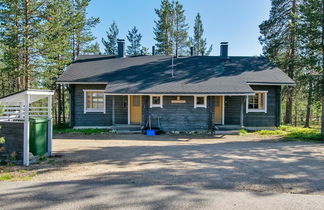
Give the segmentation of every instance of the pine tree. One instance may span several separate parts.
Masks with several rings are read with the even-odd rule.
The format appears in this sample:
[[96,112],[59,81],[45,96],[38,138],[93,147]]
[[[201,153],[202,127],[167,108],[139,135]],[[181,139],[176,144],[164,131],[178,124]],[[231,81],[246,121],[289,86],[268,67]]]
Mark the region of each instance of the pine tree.
[[[22,56],[21,33],[20,35],[21,27],[21,15],[20,3],[17,1],[2,1],[0,4],[0,26],[1,28],[0,33],[1,61],[0,59],[1,65],[0,69],[1,75],[1,94],[6,95],[13,92],[24,88],[23,79],[23,73],[21,68],[22,60]],[[13,78],[15,78],[16,82],[13,82]]]
[[[297,24],[298,10],[297,10],[300,0],[272,0],[272,4],[269,19],[265,21],[259,26],[261,35],[259,38],[260,42],[263,46],[263,53],[279,67],[283,69],[287,73],[290,78],[294,79],[297,73],[298,56],[297,51]],[[286,91],[286,110],[284,119],[284,123],[291,124],[292,122],[292,113],[293,97],[294,91],[293,87],[288,87]]]
[[84,54],[97,55],[101,55],[100,46],[98,42],[94,42],[96,43],[89,45],[89,47],[87,47],[84,51],[83,49]]
[[74,27],[72,40],[73,44],[74,58],[81,54],[86,53],[88,53],[90,49],[93,49],[94,47],[91,43],[95,38],[90,30],[94,27],[100,22],[100,18],[89,17],[91,18],[86,18],[86,9],[89,4],[90,0],[72,0],[74,3],[73,14],[71,22]]
[[159,19],[155,21],[155,27],[153,28],[155,36],[157,50],[157,54],[166,55],[171,55],[173,52],[173,47],[172,36],[173,32],[172,15],[172,11],[173,11],[171,3],[167,0],[162,0],[160,9],[155,9],[155,13],[157,14],[158,18]]
[[112,55],[117,55],[117,39],[119,32],[119,30],[114,20],[113,22],[110,26],[107,32],[106,31],[107,37],[107,41],[103,38],[102,37],[102,42],[105,48],[105,54]]
[[[321,133],[324,138],[324,0],[303,0],[301,7],[301,18],[299,30],[301,39],[303,53],[306,54],[304,61],[312,69],[320,74],[316,74],[321,82],[317,83],[320,84],[318,88],[320,91],[322,106],[322,116]],[[314,75],[312,79],[314,81]]]
[[142,35],[138,32],[138,30],[135,26],[130,30],[128,31],[127,38],[130,44],[130,45],[127,46],[127,54],[132,55],[138,55],[140,54],[141,42]]
[[184,53],[184,48],[188,46],[188,31],[189,27],[187,23],[186,22],[186,18],[184,12],[183,5],[178,2],[180,1],[176,1],[173,6],[173,32],[172,36],[173,36],[172,40],[174,41],[175,47],[175,56],[177,57],[183,53]]
[[[207,46],[207,42],[206,38],[203,38],[204,28],[203,30],[203,25],[200,14],[198,13],[195,19],[194,30],[194,35],[192,40],[194,49],[195,55],[206,55]],[[207,52],[209,55],[212,50],[212,44],[209,48],[209,49]]]

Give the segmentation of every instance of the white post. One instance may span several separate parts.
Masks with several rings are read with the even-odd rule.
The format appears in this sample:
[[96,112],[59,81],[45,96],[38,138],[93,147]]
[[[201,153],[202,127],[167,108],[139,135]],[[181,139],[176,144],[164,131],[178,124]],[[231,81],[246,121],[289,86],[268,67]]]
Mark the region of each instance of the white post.
[[25,110],[24,131],[24,141],[23,163],[25,166],[29,166],[29,130],[30,126],[29,121],[29,111],[30,95],[26,94],[25,97]]
[[47,151],[49,156],[53,155],[52,154],[52,138],[53,134],[52,117],[52,96],[48,96],[48,142],[47,147],[48,145]]

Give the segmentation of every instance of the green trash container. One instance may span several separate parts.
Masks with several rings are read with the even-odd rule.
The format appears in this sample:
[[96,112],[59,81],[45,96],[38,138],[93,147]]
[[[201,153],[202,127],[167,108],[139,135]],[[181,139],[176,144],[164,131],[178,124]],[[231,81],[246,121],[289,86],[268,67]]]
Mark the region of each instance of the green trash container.
[[30,118],[30,139],[29,144],[30,152],[34,155],[36,156],[43,155],[47,152],[47,148],[48,128],[48,119],[46,118]]

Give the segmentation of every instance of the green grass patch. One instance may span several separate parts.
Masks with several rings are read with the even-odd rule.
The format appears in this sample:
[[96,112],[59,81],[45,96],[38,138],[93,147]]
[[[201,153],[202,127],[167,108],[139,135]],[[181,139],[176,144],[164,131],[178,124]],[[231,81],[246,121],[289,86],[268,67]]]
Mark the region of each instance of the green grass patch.
[[300,127],[288,126],[284,125],[286,126],[280,126],[278,129],[274,130],[266,130],[256,131],[255,133],[262,135],[277,135],[281,136],[285,139],[290,140],[313,140],[317,141],[324,140],[324,139],[321,135],[320,130],[319,128],[308,128]]
[[241,135],[248,134],[248,131],[244,129],[240,129],[240,131],[239,131]]
[[82,134],[90,135],[88,134],[106,134],[110,132],[108,129],[78,129],[66,128],[63,128],[59,129],[54,129],[55,134],[56,133],[63,134],[69,133]]
[[28,181],[32,179],[37,173],[35,172],[30,171],[26,170],[14,170],[12,171],[8,170],[4,170],[4,172],[1,172],[0,175],[0,181]]
[[108,129],[94,129],[90,128],[86,129],[77,129],[69,128],[69,124],[67,123],[63,124],[58,124],[53,126],[53,130],[55,133],[64,134],[68,133],[79,134],[84,134],[88,135],[93,134],[106,134],[110,132],[110,130]]

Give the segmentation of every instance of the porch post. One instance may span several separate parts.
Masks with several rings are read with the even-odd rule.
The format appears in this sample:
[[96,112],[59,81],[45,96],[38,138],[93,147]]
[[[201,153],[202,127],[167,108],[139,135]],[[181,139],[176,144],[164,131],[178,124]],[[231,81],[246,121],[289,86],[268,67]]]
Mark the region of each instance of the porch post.
[[115,97],[116,96],[112,95],[112,124],[115,125]]
[[29,119],[29,110],[30,96],[31,95],[27,94],[25,96],[25,111],[24,116],[25,114],[24,125],[24,139],[23,156],[23,163],[25,166],[29,166],[29,126],[30,128]]

